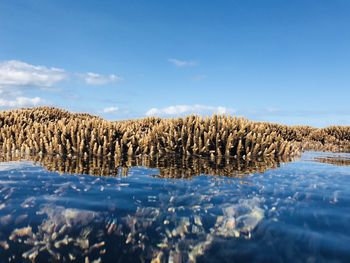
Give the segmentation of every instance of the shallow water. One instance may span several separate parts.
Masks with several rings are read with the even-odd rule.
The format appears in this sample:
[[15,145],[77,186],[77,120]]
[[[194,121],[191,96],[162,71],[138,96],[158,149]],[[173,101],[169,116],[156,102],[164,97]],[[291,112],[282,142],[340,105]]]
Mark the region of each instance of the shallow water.
[[346,165],[350,154],[338,154],[310,152],[304,154],[300,160],[282,164],[276,169],[234,177],[200,175],[185,179],[160,178],[161,170],[155,168],[133,167],[127,170],[127,177],[120,169],[116,177],[100,177],[85,175],[73,175],[50,172],[38,164],[28,161],[0,162],[0,262],[70,262],[151,262],[186,262],[190,261],[205,262],[350,262],[350,166]]

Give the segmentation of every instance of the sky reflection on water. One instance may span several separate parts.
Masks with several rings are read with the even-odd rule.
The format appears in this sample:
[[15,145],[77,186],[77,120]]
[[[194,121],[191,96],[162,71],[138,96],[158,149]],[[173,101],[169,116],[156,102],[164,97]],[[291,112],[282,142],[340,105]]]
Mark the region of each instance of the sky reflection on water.
[[[316,162],[320,158],[336,156],[329,153],[305,153],[300,160],[283,164],[278,168],[242,176],[231,177],[202,175],[186,179],[159,178],[160,170],[155,168],[135,167],[128,169],[128,176],[102,177],[60,174],[48,171],[39,165],[26,161],[0,163],[0,262],[34,261],[38,262],[57,261],[68,262],[74,260],[80,262],[121,262],[151,261],[158,262],[184,262],[188,261],[211,262],[350,262],[350,166]],[[349,154],[340,154],[343,159],[349,158]]]

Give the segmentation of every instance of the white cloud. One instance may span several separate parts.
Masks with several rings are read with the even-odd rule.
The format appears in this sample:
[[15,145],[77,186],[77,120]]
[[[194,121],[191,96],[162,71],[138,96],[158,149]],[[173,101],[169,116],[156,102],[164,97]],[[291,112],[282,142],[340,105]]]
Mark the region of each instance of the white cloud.
[[[0,61],[0,108],[11,108],[33,106],[40,105],[49,102],[42,97],[45,97],[45,93],[55,91],[62,92],[63,95],[71,94],[75,94],[74,91],[69,90],[66,88],[57,88],[57,84],[65,80],[71,80],[70,85],[75,85],[78,80],[83,80],[88,85],[101,85],[117,81],[121,79],[120,77],[114,74],[104,75],[91,72],[84,73],[68,72],[63,69],[32,64],[17,60],[9,60],[5,61]],[[119,109],[115,107],[110,107],[103,110],[106,113],[116,113]]]
[[115,107],[111,106],[113,107],[108,107],[103,109],[103,113],[109,113],[110,114],[112,113],[116,113],[120,110],[119,109],[118,107]]
[[44,87],[50,87],[59,82],[67,78],[67,76],[64,70],[57,68],[49,68],[44,66],[36,65],[32,65],[21,61],[13,60],[8,61],[0,62],[0,88],[13,87],[23,87],[27,86]]
[[81,78],[82,77],[86,84],[91,85],[103,85],[121,80],[121,78],[115,74],[103,75],[97,73],[89,72],[88,73],[80,74]]
[[203,105],[196,104],[194,105],[178,105],[170,106],[163,108],[153,108],[149,109],[146,113],[147,116],[157,116],[168,115],[172,115],[177,116],[175,115],[192,114],[212,114],[216,113],[219,114],[223,114],[234,113],[235,111],[234,109],[228,108],[221,106],[216,106],[218,107]]
[[173,58],[169,58],[168,61],[177,67],[187,67],[196,66],[198,63],[195,61],[191,60],[185,61],[187,60],[181,60]]
[[36,106],[43,103],[45,101],[39,97],[27,98],[29,97],[18,97],[11,100],[8,100],[0,98],[0,107],[21,107],[32,106]]
[[89,85],[102,85],[110,83],[121,80],[121,78],[115,74],[104,75],[92,72],[82,73],[81,74],[72,72],[70,73],[65,71],[65,70],[53,67],[49,67],[38,65],[34,65],[24,62],[16,60],[10,60],[6,61],[0,62],[0,89],[3,89],[11,87],[21,88],[26,87],[30,87],[49,88],[61,81],[66,80],[70,76],[81,78]]

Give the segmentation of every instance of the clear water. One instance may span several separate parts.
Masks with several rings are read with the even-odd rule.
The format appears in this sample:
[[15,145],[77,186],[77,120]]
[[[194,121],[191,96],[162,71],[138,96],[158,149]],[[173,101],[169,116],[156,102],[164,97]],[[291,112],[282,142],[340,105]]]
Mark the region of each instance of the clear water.
[[[199,175],[188,179],[175,179],[159,178],[160,170],[155,168],[133,167],[127,171],[129,176],[103,177],[62,174],[48,171],[39,165],[28,161],[0,162],[0,262],[111,262],[218,262],[350,262],[350,166],[346,165],[350,155],[308,152],[301,159],[264,172],[235,177]],[[342,161],[338,163],[339,155]]]

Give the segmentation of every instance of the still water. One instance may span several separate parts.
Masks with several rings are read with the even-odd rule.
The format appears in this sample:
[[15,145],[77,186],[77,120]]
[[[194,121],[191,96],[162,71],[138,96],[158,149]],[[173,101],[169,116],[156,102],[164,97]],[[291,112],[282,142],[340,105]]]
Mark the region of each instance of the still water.
[[134,166],[127,169],[118,168],[114,177],[59,173],[41,163],[26,161],[0,162],[0,262],[196,262],[350,262],[350,154],[307,152],[299,160],[267,166],[265,171],[260,169],[235,172],[226,176],[215,176],[204,173],[190,177],[188,173],[219,170],[193,169],[193,164],[189,165],[187,170],[180,167],[169,168],[174,176],[164,176],[164,170],[168,167],[150,168],[143,166]]

